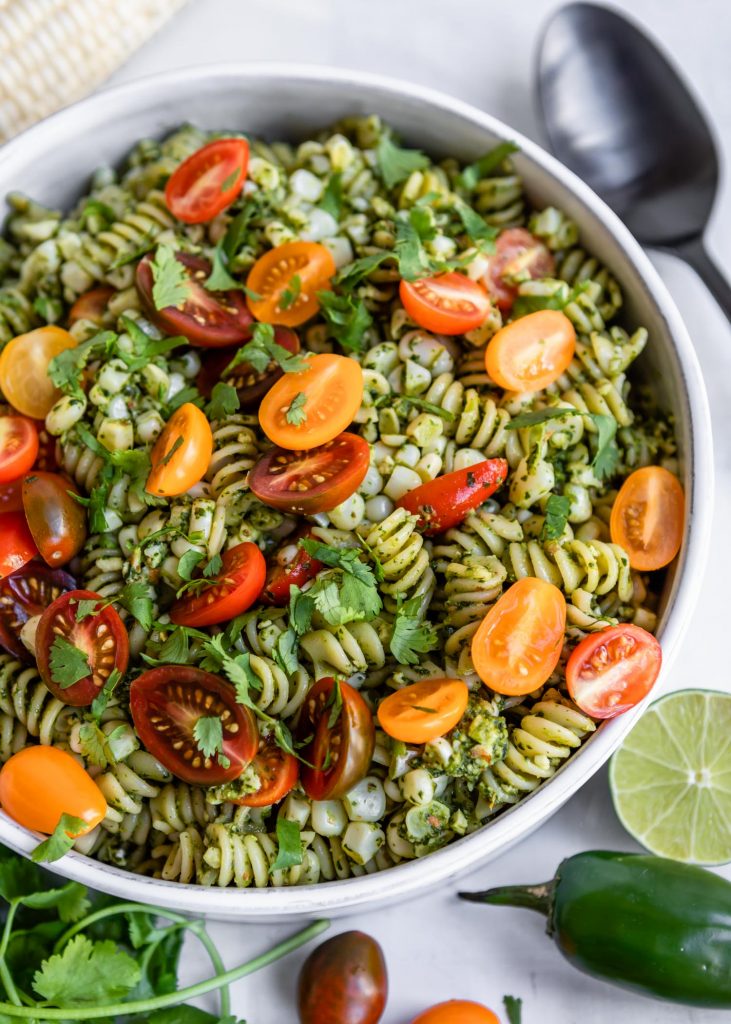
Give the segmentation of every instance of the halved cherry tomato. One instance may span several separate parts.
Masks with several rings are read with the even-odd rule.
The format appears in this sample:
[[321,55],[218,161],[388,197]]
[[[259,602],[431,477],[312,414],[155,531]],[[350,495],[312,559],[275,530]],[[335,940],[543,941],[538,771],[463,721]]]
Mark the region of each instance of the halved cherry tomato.
[[361,367],[355,360],[336,354],[321,354],[310,356],[308,368],[300,373],[288,373],[275,383],[262,400],[259,412],[260,426],[274,444],[290,450],[312,449],[331,441],[351,423],[362,401],[363,387],[363,375]]
[[[257,406],[261,399],[275,382],[285,373],[277,362],[272,360],[263,372],[256,371],[249,363],[239,363],[228,373],[224,373],[240,349],[236,346],[218,350],[205,357],[196,381],[199,390],[204,396],[209,397],[216,383],[223,381],[236,389],[241,407],[245,409]],[[298,335],[289,328],[276,326],[274,330],[274,342],[293,354],[300,352],[300,341]]]
[[[232,686],[219,677],[196,668],[180,665],[167,665],[144,673],[133,681],[130,688],[130,707],[135,727],[146,749],[178,778],[191,784],[216,785],[234,781],[255,756],[258,746],[258,728],[253,713],[246,707],[237,703]],[[200,719],[215,718],[221,720],[223,757],[218,754],[208,755],[200,749],[195,736],[195,728]]]
[[[345,682],[338,683],[329,676],[317,681],[308,694],[300,713],[297,730],[300,741],[309,740],[303,751],[303,766],[301,772],[301,782],[306,794],[314,801],[340,798],[367,775],[375,745],[375,729],[371,712],[359,692]],[[338,709],[338,689],[342,704]]]
[[295,241],[280,245],[268,251],[256,261],[248,276],[246,288],[258,298],[247,297],[249,308],[254,317],[261,322],[295,327],[310,319],[318,312],[320,305],[316,295],[318,291],[329,290],[336,271],[335,263],[332,255],[326,247],[318,243],[305,241]]
[[26,828],[49,835],[53,833],[64,813],[85,821],[87,826],[75,835],[83,835],[100,823],[107,813],[106,801],[100,789],[72,755],[56,747],[37,745],[27,747],[10,757],[0,772],[0,806],[13,819]]
[[247,140],[240,138],[226,138],[212,141],[195,152],[176,168],[168,180],[165,190],[166,203],[173,216],[186,223],[196,224],[209,221],[231,204],[241,191],[246,177],[249,157],[249,146]]
[[18,479],[32,467],[37,457],[39,444],[38,432],[32,420],[21,416],[6,415],[0,417],[0,483],[4,484]]
[[439,276],[411,281],[401,280],[399,290],[401,301],[411,318],[420,326],[429,331],[445,335],[459,335],[475,329],[483,324],[490,311],[490,301],[486,291],[481,285],[460,273],[450,272]]
[[188,277],[188,295],[181,307],[169,306],[160,310],[156,308],[153,297],[154,280],[151,266],[152,254],[145,256],[138,265],[136,275],[136,284],[146,311],[152,321],[165,333],[185,336],[192,345],[208,348],[215,348],[232,345],[249,337],[253,319],[240,292],[234,290],[218,292],[207,291],[204,284],[211,272],[211,264],[203,258],[178,251],[175,258],[186,270]]
[[22,511],[23,506],[22,501],[22,478],[6,484],[0,484],[0,513],[15,511]]
[[509,466],[504,458],[484,460],[465,469],[455,471],[435,478],[405,494],[395,503],[400,507],[419,517],[419,529],[428,536],[440,533],[462,522],[469,513],[487,500],[505,482]]
[[71,495],[79,493],[75,485],[58,474],[36,471],[24,477],[22,488],[23,505],[28,525],[41,557],[53,568],[66,564],[81,550],[87,538],[87,522],[86,511]]
[[185,493],[203,478],[208,468],[213,450],[213,438],[210,424],[202,411],[191,403],[185,403],[174,412],[153,447],[150,458],[152,467],[145,487],[149,493],[162,497],[174,497]]
[[235,804],[255,807],[272,805],[282,800],[292,789],[298,780],[299,772],[299,763],[296,757],[281,749],[274,739],[273,734],[265,738],[260,737],[258,753],[253,758],[252,766],[258,774],[261,785],[257,791],[234,801]]
[[620,545],[627,552],[632,568],[642,571],[650,571],[662,568],[674,559],[681,547],[684,524],[684,495],[682,487],[676,476],[661,466],[648,466],[635,471],[623,483],[613,505],[610,520],[610,530],[613,543]]
[[76,583],[72,576],[61,570],[53,570],[38,561],[32,561],[0,581],[0,645],[6,650],[23,660],[31,660],[30,653],[20,639],[20,631],[29,618],[41,615],[44,610],[64,592],[75,589]]
[[434,678],[420,681],[397,690],[385,698],[378,707],[377,716],[382,729],[393,738],[407,743],[422,744],[444,735],[457,725],[466,710],[469,697],[468,687],[462,680],[451,678]]
[[294,537],[286,541],[276,554],[268,572],[266,584],[261,596],[262,601],[278,606],[286,606],[290,598],[290,587],[295,586],[301,587],[308,581],[315,578],[324,565],[305,551],[298,543],[299,539],[312,536],[310,530],[302,530]]
[[298,990],[298,1019],[301,1024],[379,1024],[387,1001],[388,979],[386,964],[381,947],[371,936],[359,931],[348,931],[334,936],[318,946],[306,960],[300,972]]
[[76,339],[68,332],[54,325],[48,325],[16,337],[7,344],[0,355],[0,388],[6,400],[17,410],[24,415],[34,419],[44,419],[61,394],[48,375],[48,368],[53,358],[63,351],[76,346]]
[[102,325],[109,301],[117,290],[110,286],[103,285],[94,288],[84,293],[75,301],[70,310],[68,320],[70,326],[80,320],[87,320],[98,326]]
[[494,253],[490,258],[487,273],[483,279],[488,291],[498,307],[504,312],[509,312],[518,293],[517,281],[553,276],[555,269],[555,260],[551,253],[543,243],[524,228],[517,227],[503,230],[497,238]]
[[[121,674],[126,671],[129,659],[129,644],[127,632],[116,610],[110,606],[105,606],[103,598],[91,591],[75,590],[63,594],[44,610],[40,620],[36,636],[36,655],[39,671],[47,687],[64,703],[78,707],[87,706],[95,699],[114,670]],[[61,673],[57,666],[60,660],[71,660],[68,644],[72,645],[84,654],[91,673],[72,682],[72,674]],[[80,619],[80,601],[96,601],[93,613]],[[62,644],[55,643],[60,637]]]
[[499,330],[488,343],[485,358],[487,373],[498,386],[510,391],[523,392],[542,390],[555,381],[569,367],[575,351],[576,337],[574,326],[565,314],[557,310],[540,310],[515,320]]
[[254,543],[245,542],[231,548],[223,554],[221,570],[217,577],[199,591],[179,599],[170,610],[171,621],[177,625],[195,627],[208,626],[229,621],[244,612],[257,600],[264,586],[266,575],[266,563],[260,550]]
[[351,496],[361,484],[368,470],[370,459],[370,445],[361,436],[343,432],[336,438],[317,448],[303,451],[291,451],[281,448],[274,448],[266,452],[249,472],[249,488],[264,503],[281,510],[308,515],[329,511]]
[[569,694],[581,710],[594,718],[604,719],[614,717],[637,705],[651,690],[660,672],[662,657],[661,646],[654,636],[637,625],[624,623],[587,635],[572,652],[566,667],[566,677]]
[[547,681],[559,660],[564,638],[566,615],[566,602],[562,593],[555,585],[536,578],[528,577],[519,580],[509,587],[486,614],[472,640],[471,653],[475,669],[486,686],[502,695],[519,695],[530,693]]
[[455,999],[434,1006],[421,1014],[413,1020],[411,1024],[500,1024],[499,1018],[491,1011],[482,1005],[475,1002]]
[[0,513],[0,580],[21,568],[38,554],[36,546],[23,513],[11,511]]

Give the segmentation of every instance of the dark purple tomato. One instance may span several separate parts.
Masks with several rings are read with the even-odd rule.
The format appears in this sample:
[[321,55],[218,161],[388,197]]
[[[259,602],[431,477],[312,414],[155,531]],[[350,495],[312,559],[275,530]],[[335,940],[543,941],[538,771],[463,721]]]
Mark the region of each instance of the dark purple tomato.
[[377,1024],[381,1019],[386,1004],[388,985],[386,965],[380,945],[370,936],[359,931],[350,931],[333,937],[317,947],[304,964],[299,977],[298,1007],[301,1024]]

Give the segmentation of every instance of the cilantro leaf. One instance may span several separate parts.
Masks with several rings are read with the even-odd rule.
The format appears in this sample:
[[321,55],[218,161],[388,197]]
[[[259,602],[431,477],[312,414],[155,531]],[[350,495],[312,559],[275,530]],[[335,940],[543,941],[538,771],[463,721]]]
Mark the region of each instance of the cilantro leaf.
[[86,887],[76,882],[69,882],[65,886],[35,892],[23,897],[21,901],[23,905],[33,909],[56,909],[60,920],[66,923],[73,923],[85,916],[91,905],[87,897],[88,891]]
[[53,681],[63,689],[67,689],[81,680],[87,678],[92,674],[87,654],[68,640],[65,636],[60,634],[55,637],[50,650],[50,671]]
[[47,323],[52,324],[56,323],[60,320],[63,313],[63,303],[59,299],[43,295],[38,295],[33,301],[33,310]]
[[31,854],[32,861],[36,863],[44,862],[48,863],[53,862],[61,858],[72,848],[74,841],[73,836],[88,831],[88,825],[83,819],[63,813],[52,835],[35,847]]
[[187,663],[189,655],[189,641],[187,631],[182,627],[177,627],[163,643],[158,652],[159,661],[175,664],[183,664]]
[[342,179],[342,172],[336,170],[330,176],[320,201],[318,205],[321,210],[330,214],[335,221],[339,221],[342,212],[343,202]]
[[285,414],[286,422],[297,427],[307,420],[307,414],[304,409],[307,399],[305,392],[297,392],[293,398]]
[[482,216],[466,203],[458,203],[456,209],[466,233],[472,242],[480,247],[482,251],[494,251],[494,241],[498,233],[497,229],[487,224]]
[[252,339],[238,351],[232,360],[223,371],[223,376],[227,375],[237,366],[243,363],[250,365],[256,372],[261,373],[267,370],[272,360],[286,372],[300,372],[308,368],[309,363],[306,355],[293,354],[286,348],[275,341],[275,332],[272,324],[258,323],[253,328]]
[[212,258],[212,267],[211,272],[205,282],[205,288],[210,291],[244,290],[243,283],[233,278],[228,269],[228,259],[220,242],[214,250]]
[[231,765],[224,752],[223,741],[223,729],[222,722],[219,716],[204,716],[197,719],[193,729],[193,736],[199,749],[206,758],[216,757],[220,765],[226,769]]
[[362,351],[365,333],[372,324],[373,319],[363,300],[352,295],[339,295],[332,291],[321,291],[316,294],[329,330],[329,335],[339,342],[343,347],[355,351]]
[[297,300],[301,292],[301,279],[298,274],[294,274],[291,279],[287,287],[282,292],[279,301],[279,305],[282,310],[286,310],[291,308]]
[[202,573],[205,578],[216,577],[222,571],[223,565],[223,560],[219,554],[214,554],[203,568]]
[[331,574],[321,576],[304,596],[313,600],[317,608],[330,624],[339,625],[351,621],[372,619],[381,611],[382,603],[373,569],[361,560],[359,550],[352,548],[336,548],[305,537],[299,543],[312,557],[342,572],[341,578]]
[[399,218],[396,223],[396,234],[395,251],[398,259],[400,276],[406,280],[414,280],[428,275],[436,266],[423,247],[423,243],[436,237],[437,232],[428,211],[422,208],[414,207],[409,212],[408,218]]
[[237,391],[234,387],[223,381],[219,381],[213,387],[210,400],[206,407],[207,418],[212,421],[223,420],[237,412],[241,406]]
[[513,142],[507,141],[499,144],[472,164],[465,167],[458,179],[458,184],[470,191],[474,189],[480,180],[499,170],[504,161],[513,153],[518,151],[519,147]]
[[303,593],[297,585],[290,585],[290,595],[289,610],[290,622],[297,635],[300,636],[307,632],[311,629],[311,624],[314,607],[314,603],[312,599],[307,593]]
[[156,309],[160,310],[170,307],[181,307],[188,297],[189,291],[189,281],[185,268],[182,263],[177,260],[175,253],[170,246],[162,244],[157,247],[155,255],[150,265],[154,281],[152,293],[153,301]]
[[376,159],[379,173],[387,188],[391,188],[408,178],[413,171],[423,169],[429,166],[430,161],[423,153],[417,150],[404,149],[395,144],[387,135],[381,135],[376,150]]
[[383,402],[380,397],[375,403],[377,407],[388,405],[396,405],[416,408],[431,413],[440,417],[448,422],[453,422],[456,418],[455,413],[443,408],[420,397],[403,394],[382,396]]
[[573,408],[548,408],[531,412],[522,413],[516,416],[507,424],[505,429],[514,430],[535,426],[552,419],[564,418],[576,412]]
[[270,869],[270,873],[302,864],[303,858],[303,847],[299,825],[294,821],[281,818],[276,823],[276,832],[278,843],[278,854]]
[[204,557],[203,552],[193,549],[189,549],[179,558],[177,569],[178,575],[184,580],[188,581],[192,579],[192,573]]
[[48,375],[55,386],[66,394],[75,396],[84,401],[85,397],[81,383],[82,371],[90,360],[98,358],[107,353],[118,336],[111,332],[103,331],[74,347],[65,349],[52,359],[48,368]]
[[620,455],[615,439],[617,428],[617,421],[611,415],[597,414],[589,414],[597,429],[598,436],[597,441],[597,449],[590,467],[599,479],[607,479],[616,471]]
[[332,730],[340,717],[343,704],[341,682],[336,678],[328,701],[326,706],[330,708],[330,712],[327,723],[328,729]]
[[150,585],[139,580],[127,583],[115,598],[115,602],[119,604],[131,614],[145,631],[149,631],[152,627],[153,611],[153,604]]
[[249,654],[245,652],[232,657],[224,648],[222,635],[218,634],[203,643],[203,647],[206,657],[201,665],[204,669],[217,672],[222,670],[235,687],[237,702],[255,711],[255,705],[250,695],[250,689],[261,690],[261,682],[251,668]]
[[394,254],[388,250],[378,253],[370,254],[353,261],[340,270],[333,280],[334,284],[345,290],[349,291],[366,278],[385,261],[393,258]]
[[503,996],[503,1001],[508,1019],[508,1024],[521,1024],[522,1018],[522,999],[509,995]]
[[275,643],[272,653],[272,658],[282,671],[291,676],[297,670],[299,663],[297,652],[298,647],[297,634],[294,629],[290,627],[279,634]]
[[402,664],[416,665],[421,660],[419,656],[432,650],[437,646],[438,642],[437,632],[431,624],[423,620],[420,614],[420,599],[416,597],[398,606],[394,623],[393,633],[389,645],[392,655]]
[[99,719],[105,710],[112,695],[117,685],[122,678],[122,674],[116,669],[113,669],[96,698],[92,702],[90,709],[91,713],[95,719]]
[[541,533],[541,540],[545,541],[558,539],[563,534],[571,508],[571,501],[568,496],[552,494],[548,498],[545,510],[545,518]]
[[81,933],[69,941],[60,954],[56,954],[44,961],[34,977],[33,988],[48,1003],[64,1008],[117,1001],[127,995],[139,981],[141,972],[138,964],[126,953],[118,949],[113,941],[93,942]]

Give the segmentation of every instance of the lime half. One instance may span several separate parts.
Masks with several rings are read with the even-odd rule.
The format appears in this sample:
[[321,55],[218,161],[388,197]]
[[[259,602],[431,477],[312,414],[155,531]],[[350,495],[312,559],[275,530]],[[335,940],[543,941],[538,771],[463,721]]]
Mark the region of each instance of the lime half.
[[715,691],[687,690],[668,695],[651,705],[612,758],[609,779],[615,809],[626,830],[650,852],[684,862],[713,865],[731,861],[731,695]]

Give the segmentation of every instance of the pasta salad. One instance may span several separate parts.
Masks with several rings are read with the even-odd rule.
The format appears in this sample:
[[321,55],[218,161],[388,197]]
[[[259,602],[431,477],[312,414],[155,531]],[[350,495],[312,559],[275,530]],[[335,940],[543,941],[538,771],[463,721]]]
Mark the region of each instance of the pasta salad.
[[660,574],[680,548],[684,515],[673,425],[627,377],[648,340],[646,329],[619,323],[623,295],[612,273],[582,247],[577,226],[559,210],[532,208],[505,142],[466,166],[403,147],[377,115],[345,121],[297,146],[181,127],[162,141],[139,141],[121,170],[100,168],[74,209],[65,214],[13,193],[0,254],[0,605],[0,805],[9,816],[48,836],[41,856],[57,857],[71,847],[110,864],[169,880],[224,886],[308,884],[378,871],[427,854],[483,827],[552,776],[603,720],[634,706],[653,686],[662,658],[654,633]]

